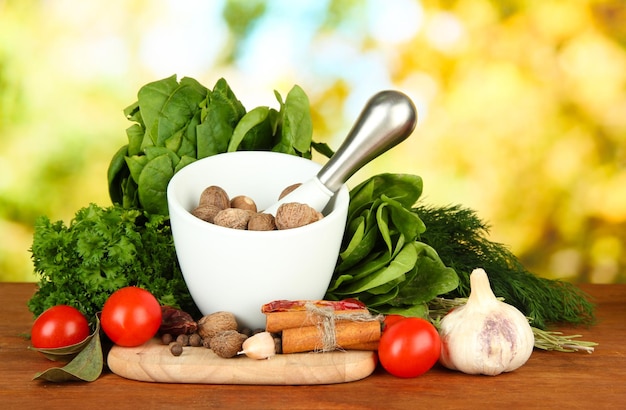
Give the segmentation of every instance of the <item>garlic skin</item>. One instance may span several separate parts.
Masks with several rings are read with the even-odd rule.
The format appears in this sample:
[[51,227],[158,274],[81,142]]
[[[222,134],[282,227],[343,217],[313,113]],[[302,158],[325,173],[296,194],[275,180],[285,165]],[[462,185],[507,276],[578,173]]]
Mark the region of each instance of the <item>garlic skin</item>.
[[238,354],[244,354],[250,358],[259,360],[263,359],[267,359],[275,355],[276,353],[275,341],[271,333],[267,332],[259,332],[248,338],[242,343],[242,351],[238,352]]
[[531,355],[534,347],[534,335],[527,318],[515,307],[497,299],[490,286],[486,272],[482,269],[475,269],[470,276],[471,291],[466,304],[450,312],[441,320],[439,329],[442,343],[440,362],[443,366],[469,374],[497,375],[503,372],[510,372],[524,365]]

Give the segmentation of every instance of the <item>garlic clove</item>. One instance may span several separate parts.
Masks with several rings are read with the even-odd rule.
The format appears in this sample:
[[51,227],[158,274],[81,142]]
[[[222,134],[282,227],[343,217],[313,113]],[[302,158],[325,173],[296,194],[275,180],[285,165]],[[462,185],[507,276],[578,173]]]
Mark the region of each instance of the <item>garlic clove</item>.
[[275,341],[271,333],[267,332],[260,332],[246,339],[242,346],[242,351],[237,354],[243,354],[253,359],[267,359],[275,355],[276,353]]

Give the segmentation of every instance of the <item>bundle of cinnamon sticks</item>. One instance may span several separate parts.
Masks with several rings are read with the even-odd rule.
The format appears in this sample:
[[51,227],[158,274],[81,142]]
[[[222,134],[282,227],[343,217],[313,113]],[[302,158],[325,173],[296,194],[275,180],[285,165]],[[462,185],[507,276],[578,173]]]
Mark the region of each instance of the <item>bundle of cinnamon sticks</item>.
[[381,318],[371,315],[363,303],[354,300],[332,301],[321,300],[315,301],[297,301],[279,300],[263,305],[261,310],[266,316],[266,331],[273,333],[281,333],[282,345],[282,354],[312,351],[351,350],[376,350],[381,334]]

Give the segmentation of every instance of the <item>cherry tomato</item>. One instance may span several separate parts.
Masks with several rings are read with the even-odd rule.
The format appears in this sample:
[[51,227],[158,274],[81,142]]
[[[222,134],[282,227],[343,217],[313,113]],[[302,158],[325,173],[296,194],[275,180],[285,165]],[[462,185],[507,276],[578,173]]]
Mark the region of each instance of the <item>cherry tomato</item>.
[[386,315],[384,318],[384,329],[387,329],[394,324],[398,322],[407,318],[408,317],[396,314],[389,314],[391,315]]
[[379,342],[378,353],[381,365],[394,376],[406,378],[419,376],[431,369],[438,360],[441,352],[441,341],[437,330],[429,321],[419,318],[412,317],[398,321],[384,330]]
[[87,320],[81,312],[75,308],[67,305],[57,305],[45,310],[34,322],[31,331],[31,342],[34,348],[58,348],[73,345],[81,342],[90,335],[90,328]]
[[161,324],[162,316],[160,304],[150,292],[141,288],[130,286],[115,291],[104,304],[101,316],[101,324],[102,328],[111,341],[117,345],[129,347],[142,345],[156,334]]

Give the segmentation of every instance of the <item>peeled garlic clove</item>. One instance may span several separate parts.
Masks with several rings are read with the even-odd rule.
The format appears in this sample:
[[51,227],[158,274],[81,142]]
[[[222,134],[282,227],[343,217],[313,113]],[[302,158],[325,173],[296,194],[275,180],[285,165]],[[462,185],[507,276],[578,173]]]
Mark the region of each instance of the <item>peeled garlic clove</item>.
[[442,344],[440,363],[450,369],[472,374],[496,375],[514,370],[526,363],[532,353],[534,346],[534,335],[527,318],[515,307],[497,299],[491,289],[486,272],[482,269],[475,269],[470,276],[471,291],[467,303],[445,315],[440,324],[440,333]]
[[260,332],[246,339],[242,346],[242,351],[237,354],[244,354],[248,357],[255,359],[266,359],[275,355],[276,353],[274,337],[268,332]]

